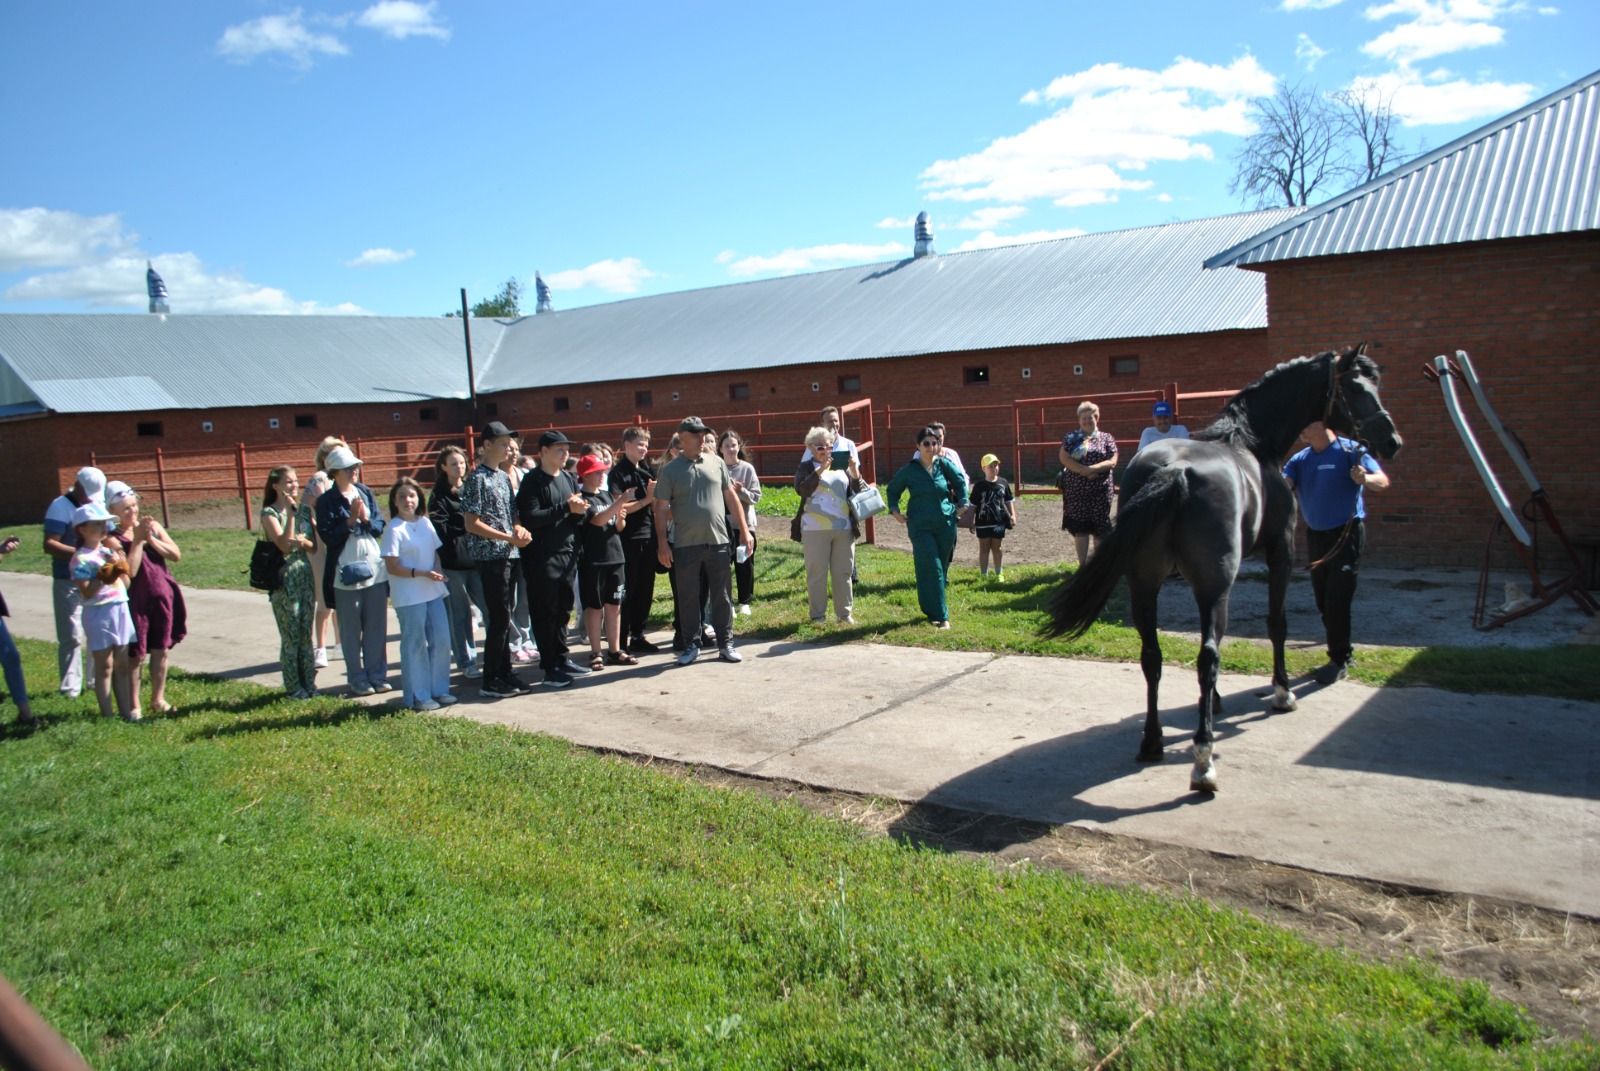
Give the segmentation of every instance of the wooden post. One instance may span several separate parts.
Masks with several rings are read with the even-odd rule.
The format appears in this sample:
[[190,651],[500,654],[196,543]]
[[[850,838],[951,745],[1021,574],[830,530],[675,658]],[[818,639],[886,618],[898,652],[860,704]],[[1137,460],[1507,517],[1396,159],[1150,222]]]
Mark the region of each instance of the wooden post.
[[249,496],[247,471],[246,448],[244,442],[236,442],[236,460],[237,476],[241,498],[243,504],[246,530],[254,529],[253,520]]
[[169,510],[164,471],[163,450],[158,446],[155,450],[155,459],[158,491],[162,512],[163,524],[170,527]]

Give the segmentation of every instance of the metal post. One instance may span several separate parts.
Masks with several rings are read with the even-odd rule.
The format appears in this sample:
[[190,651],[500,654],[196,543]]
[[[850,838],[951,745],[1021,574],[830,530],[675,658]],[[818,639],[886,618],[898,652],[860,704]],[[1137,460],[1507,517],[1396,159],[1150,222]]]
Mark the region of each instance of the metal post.
[[475,387],[475,376],[470,331],[470,317],[466,289],[461,287],[460,294],[461,298],[462,316],[469,391],[469,399],[475,419],[477,411],[477,403]]
[[248,490],[246,448],[244,442],[236,442],[236,458],[237,478],[244,510],[246,531],[254,528]]
[[155,450],[155,459],[158,489],[162,512],[163,524],[170,527],[168,500],[164,473],[163,450],[158,446]]

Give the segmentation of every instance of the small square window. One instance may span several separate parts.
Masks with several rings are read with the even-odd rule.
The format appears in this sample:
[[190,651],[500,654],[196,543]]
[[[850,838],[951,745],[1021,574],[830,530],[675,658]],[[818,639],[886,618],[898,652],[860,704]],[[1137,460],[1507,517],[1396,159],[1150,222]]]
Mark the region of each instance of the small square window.
[[439,409],[436,407],[421,407],[418,418],[422,421],[437,421],[439,418]]
[[570,410],[570,401],[568,397],[564,396],[558,396],[553,399],[553,410],[556,412],[566,412]]
[[295,414],[293,421],[293,426],[298,429],[315,429],[317,426],[317,419],[315,414],[309,413]]
[[841,375],[838,379],[838,389],[840,393],[861,393],[861,381],[859,375]]
[[1139,374],[1139,357],[1134,355],[1111,356],[1110,363],[1110,374],[1114,376],[1135,376]]
[[729,385],[729,396],[730,400],[747,400],[750,396],[750,388],[748,383],[734,383]]
[[648,390],[636,390],[635,395],[635,407],[639,409],[644,409],[651,408],[652,404],[652,391]]
[[278,430],[280,427],[280,420],[276,417],[272,417],[268,419],[268,426],[269,430]]
[[969,366],[964,369],[963,380],[965,385],[987,385],[990,381],[988,366]]
[[159,421],[152,422],[138,422],[136,429],[137,436],[142,437],[163,437],[163,424]]
[[484,407],[486,416],[493,418],[498,416],[498,405],[494,402],[487,402]]

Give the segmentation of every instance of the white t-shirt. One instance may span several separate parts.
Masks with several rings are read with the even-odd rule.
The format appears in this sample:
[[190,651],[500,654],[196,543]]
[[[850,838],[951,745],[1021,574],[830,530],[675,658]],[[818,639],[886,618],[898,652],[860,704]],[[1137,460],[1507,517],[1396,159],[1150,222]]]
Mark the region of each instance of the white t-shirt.
[[[431,521],[426,516],[419,516],[417,520],[409,522],[399,518],[390,521],[381,537],[381,552],[385,558],[396,557],[406,570],[430,571],[436,568],[437,552],[441,545]],[[388,577],[390,583],[392,604],[398,607],[426,603],[445,596],[447,589],[443,582],[420,576],[413,578],[405,572],[390,571]]]
[[1152,425],[1143,430],[1136,453],[1152,443],[1165,439],[1186,439],[1190,437],[1186,426],[1179,424],[1172,424],[1167,432],[1162,432]]

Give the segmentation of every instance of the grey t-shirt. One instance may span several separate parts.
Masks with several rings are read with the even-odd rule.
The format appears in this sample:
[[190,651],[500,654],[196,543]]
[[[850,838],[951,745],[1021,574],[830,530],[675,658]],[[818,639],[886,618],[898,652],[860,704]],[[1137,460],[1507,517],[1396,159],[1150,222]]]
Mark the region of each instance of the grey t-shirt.
[[721,459],[708,453],[703,453],[692,462],[687,455],[681,455],[664,466],[657,479],[655,497],[668,503],[671,508],[674,546],[725,545],[729,540],[726,522],[727,507],[725,493],[732,486],[728,470]]

